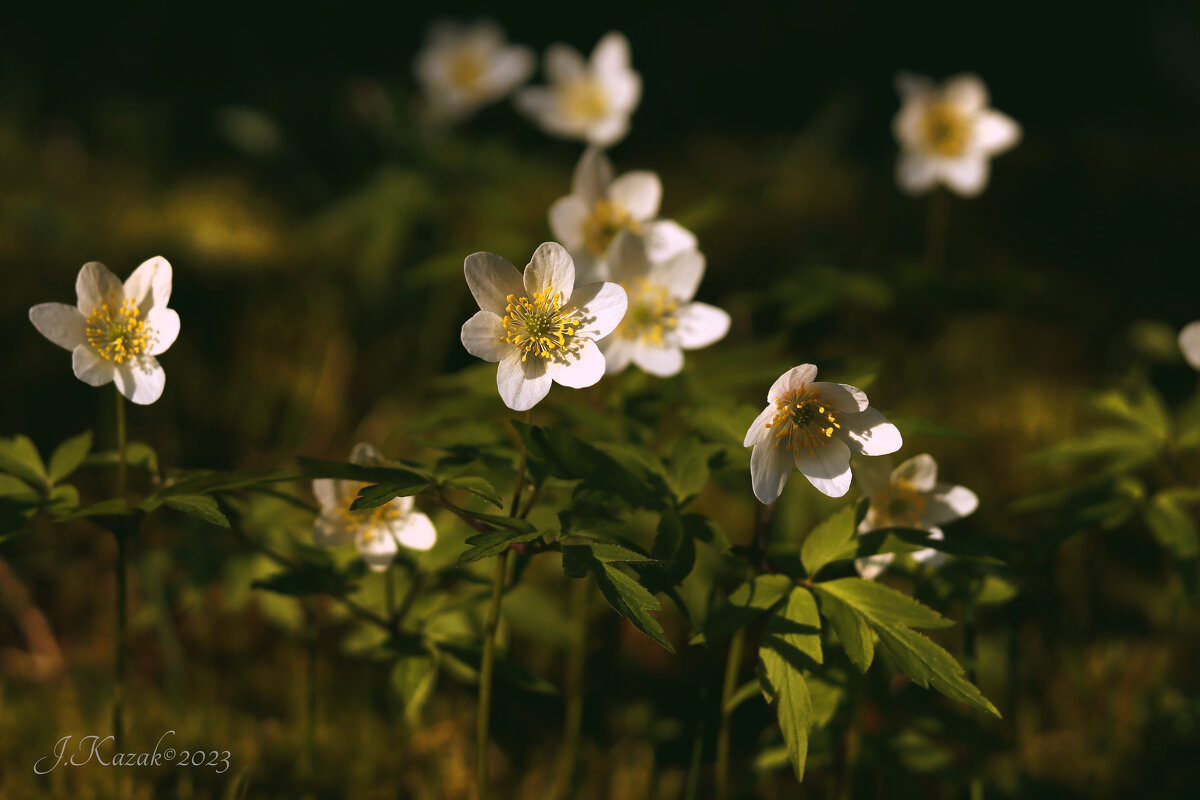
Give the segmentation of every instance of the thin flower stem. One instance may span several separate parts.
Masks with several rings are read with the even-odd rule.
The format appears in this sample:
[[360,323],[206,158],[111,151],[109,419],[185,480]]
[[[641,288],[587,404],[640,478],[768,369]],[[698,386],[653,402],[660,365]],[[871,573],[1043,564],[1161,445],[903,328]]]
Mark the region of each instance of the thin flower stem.
[[115,393],[116,401],[116,433],[118,456],[116,474],[116,497],[124,500],[126,491],[127,464],[126,419],[125,401],[119,390]]
[[310,782],[315,781],[317,748],[316,741],[318,702],[319,636],[319,619],[316,604],[309,598],[306,607],[308,624],[307,643],[307,671],[306,675],[307,691],[305,721],[305,746],[307,777]]
[[[128,583],[128,530],[113,530],[117,545],[116,578],[117,583],[116,610],[116,638],[114,699],[112,713],[112,724],[115,748],[120,752],[123,745],[124,723],[123,707],[127,662],[127,605]],[[124,501],[126,493],[126,426],[124,397],[116,390],[116,433],[118,456],[116,475],[116,497]]]
[[729,763],[730,757],[732,709],[729,704],[737,686],[737,679],[744,646],[745,628],[740,628],[732,635],[727,658],[721,698],[720,717],[716,746],[715,780],[716,784],[715,794],[716,800],[727,800],[730,796]]
[[572,581],[571,605],[574,627],[567,663],[565,681],[566,706],[564,720],[563,748],[559,776],[552,796],[562,798],[570,797],[574,786],[581,748],[585,693],[584,679],[586,674],[588,635],[588,602],[591,583],[588,579],[577,579]]
[[386,616],[388,620],[395,620],[396,616],[396,599],[394,577],[394,567],[390,567],[381,574],[384,582],[385,598],[385,606]]

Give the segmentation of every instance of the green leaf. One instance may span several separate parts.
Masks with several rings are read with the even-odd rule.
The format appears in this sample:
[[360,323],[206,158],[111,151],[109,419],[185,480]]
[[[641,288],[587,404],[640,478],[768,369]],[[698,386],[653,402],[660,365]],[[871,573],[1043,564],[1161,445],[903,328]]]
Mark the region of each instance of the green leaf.
[[731,712],[747,700],[760,694],[761,688],[761,683],[757,678],[744,684],[736,690],[729,698],[724,707],[726,711]]
[[[144,470],[156,476],[159,471],[159,465],[156,452],[147,443],[136,441],[129,441],[126,447],[126,467]],[[99,466],[108,466],[118,464],[119,454],[114,450],[92,452],[85,461],[86,465]]]
[[760,684],[767,701],[775,703],[779,724],[797,780],[803,780],[808,748],[808,732],[814,721],[812,700],[801,668],[796,662],[786,643],[779,637],[768,634],[764,638],[759,650],[760,672]]
[[456,507],[452,507],[455,512],[467,517],[484,523],[495,529],[514,531],[520,533],[528,533],[534,531],[535,527],[526,520],[515,517],[488,514]]
[[690,644],[700,644],[729,634],[744,627],[784,598],[793,586],[792,580],[787,576],[775,574],[758,576],[744,583],[731,593],[726,603],[711,614],[702,631],[692,637]]
[[9,439],[0,438],[0,470],[22,479],[37,489],[48,489],[49,481],[46,470],[34,444],[30,439],[21,434]]
[[923,687],[932,687],[950,699],[981,709],[999,717],[998,709],[972,684],[966,680],[962,666],[946,651],[922,634],[901,625],[880,625],[874,626],[880,642],[897,664],[914,682]]
[[889,624],[897,624],[921,628],[938,628],[951,626],[955,624],[926,606],[899,592],[876,582],[857,578],[844,578],[818,584],[816,588],[835,597],[859,611],[872,621]]
[[37,504],[41,496],[36,489],[24,481],[11,474],[0,473],[0,496],[25,503]]
[[1143,518],[1159,543],[1177,559],[1182,560],[1193,559],[1200,555],[1200,533],[1193,515],[1182,503],[1187,499],[1167,490],[1156,493],[1143,509]]
[[702,514],[694,513],[687,513],[680,517],[684,529],[688,536],[709,546],[723,553],[731,553],[732,545],[725,533],[712,519]]
[[1011,553],[1012,546],[1000,539],[979,537],[939,539],[931,538],[927,530],[904,528],[881,528],[859,535],[855,543],[856,549],[848,557],[857,558],[886,553],[909,553],[924,549],[932,549],[960,558],[1001,566]]
[[441,483],[443,488],[458,489],[472,494],[499,508],[504,508],[503,500],[497,493],[494,487],[486,480],[480,477],[470,476],[459,476]]
[[472,547],[460,554],[458,561],[460,565],[472,563],[497,554],[507,549],[510,544],[531,541],[539,537],[540,533],[535,530],[522,531],[509,529],[503,529],[479,534],[466,539],[466,543]]
[[854,545],[856,510],[854,506],[847,506],[836,513],[814,528],[804,540],[801,552],[801,559],[809,577],[815,577],[819,570],[832,561],[853,557],[856,549]]
[[668,585],[680,585],[692,571],[695,563],[696,554],[694,541],[684,528],[682,519],[672,508],[664,511],[660,517],[655,539],[651,549],[651,556],[663,565],[658,571]]
[[797,586],[791,590],[787,602],[778,608],[768,621],[764,637],[777,639],[791,649],[806,656],[819,665],[823,663],[823,656],[819,632],[820,628],[820,618],[815,599],[810,591],[804,587]]
[[417,494],[430,486],[430,482],[415,473],[409,478],[364,486],[349,507],[352,511],[379,507],[398,497],[405,497]]
[[431,484],[436,482],[432,477],[408,468],[378,465],[363,465],[346,462],[333,462],[297,456],[297,462],[305,476],[313,478],[329,478],[353,481],[364,483],[376,483],[395,482],[399,483],[423,481]]
[[709,460],[717,453],[723,451],[723,446],[703,443],[697,436],[685,436],[678,439],[672,451],[667,477],[677,504],[681,506],[700,492],[707,483],[709,475]]
[[164,505],[223,528],[230,528],[230,522],[221,511],[215,499],[210,495],[174,495],[151,502],[148,506],[144,502],[141,507],[148,512],[159,506]]
[[53,483],[57,483],[70,475],[84,463],[92,449],[93,436],[91,431],[87,431],[62,443],[52,454],[49,462],[48,473],[49,480]]
[[617,613],[627,618],[641,631],[673,654],[675,650],[660,624],[647,612],[661,610],[661,604],[651,593],[635,580],[616,567],[608,564],[601,564],[592,571],[603,596]]
[[616,495],[637,506],[657,509],[663,506],[662,496],[651,487],[649,476],[645,470],[639,475],[630,470],[628,458],[624,464],[612,456],[560,429],[527,425],[514,420],[513,424],[531,455],[543,462],[547,471],[551,476],[566,480],[582,480],[588,487]]
[[825,618],[831,623],[836,634],[851,661],[861,672],[865,672],[873,661],[874,651],[874,635],[865,618],[834,594],[825,592],[821,583],[812,588],[820,603],[820,609]]
[[404,709],[405,717],[411,723],[417,722],[424,707],[430,697],[437,678],[437,665],[435,660],[428,652],[403,656],[397,660],[392,670],[391,683],[397,698]]

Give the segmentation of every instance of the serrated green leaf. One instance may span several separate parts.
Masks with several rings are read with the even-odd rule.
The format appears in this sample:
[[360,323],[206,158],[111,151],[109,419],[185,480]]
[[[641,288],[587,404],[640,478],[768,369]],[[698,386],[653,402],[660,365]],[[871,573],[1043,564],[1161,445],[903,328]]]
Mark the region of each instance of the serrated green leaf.
[[623,463],[608,453],[560,429],[527,425],[514,420],[513,424],[530,454],[542,462],[550,475],[566,480],[581,480],[591,488],[621,497],[629,503],[647,508],[661,508],[664,504],[660,493],[651,487],[649,477],[644,471],[640,476],[630,469],[628,460]]
[[379,507],[398,497],[406,497],[414,495],[430,487],[430,482],[415,473],[410,478],[369,485],[359,490],[355,499],[350,506],[350,510],[361,510]]
[[792,589],[786,602],[778,608],[768,621],[765,632],[766,637],[775,637],[790,647],[810,658],[817,664],[823,664],[823,655],[819,633],[820,627],[820,618],[815,600],[812,594],[807,588],[798,586]]
[[[126,464],[128,468],[140,469],[155,475],[159,473],[159,465],[156,452],[147,443],[138,441],[129,441],[126,447]],[[89,465],[104,466],[114,465],[118,463],[119,455],[115,450],[93,451],[84,462]]]
[[79,435],[71,438],[59,445],[51,456],[48,468],[48,476],[51,483],[56,483],[66,478],[83,464],[91,451],[93,440],[92,431],[87,431]]
[[1184,560],[1196,558],[1200,553],[1200,532],[1192,513],[1182,505],[1179,497],[1167,491],[1156,493],[1143,509],[1143,518],[1159,543],[1177,559]]
[[700,644],[729,634],[744,627],[784,598],[794,584],[790,578],[784,575],[760,575],[738,587],[729,597],[726,603],[712,613],[701,631],[692,637],[690,644]]
[[804,540],[801,552],[801,560],[809,576],[813,577],[827,564],[835,560],[853,557],[856,550],[854,542],[856,511],[855,506],[847,506],[834,514],[814,528]]
[[865,672],[872,662],[874,654],[874,635],[865,618],[834,594],[825,592],[820,583],[812,588],[820,603],[821,614],[831,623],[836,634],[851,661],[861,672]]
[[0,438],[0,470],[20,478],[37,489],[48,489],[49,482],[45,467],[35,445],[27,436],[18,435],[11,438]]
[[504,508],[503,499],[499,496],[494,487],[484,478],[473,476],[459,476],[441,483],[443,487],[462,490],[472,494],[499,508]]
[[521,533],[533,532],[536,528],[526,520],[514,517],[489,514],[456,507],[452,507],[456,513],[484,523],[497,530],[506,530]]
[[693,570],[696,555],[694,541],[684,528],[683,521],[674,509],[667,509],[661,515],[656,531],[656,536],[651,549],[651,556],[662,564],[660,571],[662,580],[668,585],[680,585]]
[[297,461],[304,475],[311,478],[329,478],[354,481],[363,483],[408,482],[415,482],[419,479],[428,483],[436,483],[432,477],[410,468],[381,465],[363,465],[346,462],[333,462],[297,456]]
[[221,511],[215,499],[210,495],[173,495],[153,502],[149,505],[143,502],[142,509],[148,511],[152,510],[161,504],[195,517],[220,527],[229,528],[230,524],[228,519]]
[[871,621],[889,624],[898,624],[920,628],[938,628],[952,626],[954,623],[908,596],[879,583],[859,578],[845,578],[819,583],[816,588],[833,595],[863,614]]
[[775,704],[779,724],[797,780],[803,780],[808,748],[808,732],[813,723],[813,707],[807,684],[801,668],[795,663],[794,654],[788,652],[789,646],[778,637],[768,634],[764,638],[759,650],[760,672],[760,684],[765,697]]
[[732,545],[725,533],[712,519],[702,514],[688,513],[680,517],[685,532],[693,539],[704,543],[722,553],[731,553]]
[[873,626],[881,644],[896,663],[914,682],[923,687],[932,687],[950,699],[981,709],[999,717],[999,711],[973,684],[966,680],[962,666],[945,650],[920,633],[900,625],[879,624]]
[[511,544],[531,541],[539,537],[540,533],[535,530],[522,531],[506,529],[478,534],[467,539],[466,543],[472,547],[460,554],[458,562],[461,566],[495,555],[508,548]]
[[702,442],[697,436],[684,436],[677,440],[672,452],[667,476],[678,505],[682,505],[700,492],[707,483],[709,475],[709,459],[718,452],[723,450],[723,446]]
[[616,567],[608,564],[601,564],[598,569],[592,570],[602,594],[615,611],[628,619],[645,634],[673,654],[675,650],[658,621],[647,612],[661,610],[661,605],[655,597],[635,580]]

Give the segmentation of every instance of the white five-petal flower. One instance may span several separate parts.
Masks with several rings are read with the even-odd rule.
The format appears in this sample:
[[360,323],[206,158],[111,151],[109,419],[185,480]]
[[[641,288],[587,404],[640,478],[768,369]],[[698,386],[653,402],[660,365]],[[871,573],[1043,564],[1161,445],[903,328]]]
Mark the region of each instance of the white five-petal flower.
[[584,153],[574,171],[571,194],[560,198],[549,209],[549,223],[555,237],[572,253],[579,274],[589,280],[610,280],[608,264],[611,247],[619,232],[629,230],[643,235],[652,260],[664,260],[677,253],[697,248],[695,236],[674,221],[657,219],[662,195],[662,184],[657,174],[649,171],[631,171],[614,179],[612,165],[602,149],[590,146]]
[[136,404],[151,404],[161,396],[165,383],[165,372],[155,357],[166,351],[176,339],[180,326],[179,314],[167,307],[172,287],[172,268],[165,258],[155,257],[141,264],[123,284],[100,262],[89,262],[82,267],[76,281],[77,304],[45,303],[33,306],[29,313],[31,321],[40,333],[52,342],[71,351],[75,376],[91,386],[101,386],[114,381],[122,395]]
[[584,141],[601,146],[609,146],[622,139],[628,132],[631,116],[641,97],[641,78],[631,67],[629,42],[624,35],[613,31],[599,41],[586,63],[578,50],[563,44],[552,45],[545,54],[545,70],[550,86],[525,88],[516,97],[517,106],[550,135]]
[[605,359],[596,343],[615,329],[627,310],[627,292],[614,282],[597,282],[575,287],[575,266],[566,248],[550,241],[539,246],[522,275],[510,262],[495,254],[482,252],[466,257],[465,274],[469,288],[481,309],[462,326],[461,341],[468,352],[488,362],[499,362],[496,385],[507,407],[519,411],[530,409],[545,397],[553,381],[572,388],[583,388],[597,383],[605,372]]
[[466,27],[447,21],[440,21],[430,26],[425,45],[416,58],[415,73],[434,114],[447,119],[462,119],[487,104],[499,100],[530,78],[535,66],[535,57],[528,47],[507,44],[503,30],[491,21],[480,21]]
[[876,409],[870,406],[866,394],[855,387],[838,383],[816,382],[817,368],[811,364],[804,364],[787,371],[775,381],[767,396],[768,405],[749,427],[744,442],[744,447],[753,447],[751,458],[751,476],[755,495],[764,505],[776,501],[795,466],[820,492],[832,497],[840,497],[848,491],[852,476],[849,462],[851,454],[874,456],[890,454],[902,446],[902,438],[897,428]]
[[[322,509],[314,525],[314,540],[321,546],[338,546],[353,541],[362,557],[372,570],[383,571],[389,567],[401,545],[414,550],[428,551],[436,542],[436,529],[428,516],[415,510],[413,497],[398,497],[381,506],[354,511],[349,509],[364,483],[333,479],[318,479],[313,482],[313,491]],[[370,444],[360,443],[353,448],[350,459],[352,463],[368,466],[384,464],[384,459],[377,449]]]
[[[860,534],[873,530],[896,527],[925,530],[932,539],[943,540],[944,534],[939,526],[970,515],[978,506],[978,497],[965,487],[937,481],[937,463],[930,454],[920,454],[902,463],[889,473],[890,462],[884,459],[870,463],[856,462],[855,470],[869,503],[868,511],[858,528]],[[855,566],[861,577],[874,580],[895,558],[894,552],[856,559]],[[945,555],[929,547],[911,554],[915,561],[937,566],[945,560]]]
[[705,257],[697,250],[686,250],[664,261],[651,261],[643,237],[626,230],[619,235],[612,248],[611,265],[612,278],[626,290],[630,308],[613,334],[599,343],[610,375],[620,372],[631,362],[646,372],[661,377],[673,376],[682,369],[684,361],[683,351],[709,346],[725,336],[730,326],[730,316],[720,308],[692,300],[697,290],[705,269]]
[[908,194],[923,194],[940,182],[961,196],[977,196],[987,185],[990,158],[1014,146],[1021,138],[1021,128],[1012,118],[988,107],[988,91],[980,78],[970,74],[955,76],[938,87],[928,78],[901,72],[896,81],[902,105],[893,122],[893,132],[901,148],[896,175],[900,188]]
[[1187,362],[1195,369],[1200,370],[1200,321],[1195,321],[1185,326],[1180,332],[1178,339],[1179,346]]

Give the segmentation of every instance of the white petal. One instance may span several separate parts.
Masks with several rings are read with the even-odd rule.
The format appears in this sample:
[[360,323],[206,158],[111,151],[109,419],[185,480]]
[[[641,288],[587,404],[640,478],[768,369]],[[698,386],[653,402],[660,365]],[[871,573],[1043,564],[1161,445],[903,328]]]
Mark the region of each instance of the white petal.
[[436,529],[428,516],[420,512],[411,512],[392,524],[391,531],[400,544],[413,550],[426,551],[432,548],[436,542],[437,536]]
[[642,231],[648,256],[652,262],[665,261],[682,252],[697,249],[698,244],[696,238],[691,232],[672,220],[656,220],[642,224]]
[[978,115],[975,121],[973,133],[972,145],[981,149],[990,154],[998,153],[1013,147],[1019,140],[1021,136],[1021,128],[1017,122],[1005,114],[992,110],[985,110]]
[[744,447],[749,447],[753,446],[763,439],[767,430],[766,424],[772,420],[776,409],[772,403],[766,407],[755,419],[749,427],[744,439]]
[[461,330],[461,340],[465,349],[472,355],[489,362],[498,362],[511,350],[512,345],[501,340],[506,334],[501,318],[490,311],[480,310],[465,322]]
[[562,44],[552,44],[546,51],[544,61],[545,72],[550,81],[557,84],[571,82],[585,75],[586,67],[582,54],[570,46]]
[[355,444],[350,454],[349,460],[352,463],[365,466],[376,466],[382,464],[384,460],[382,453],[373,445],[367,442],[360,442]]
[[[932,548],[925,548],[911,554],[912,559],[917,562],[926,564],[930,566],[939,566],[946,562],[946,555],[940,551]],[[932,527],[928,529],[929,538],[937,540],[944,540],[944,533],[940,528]]]
[[751,456],[751,475],[754,494],[759,501],[765,504],[773,503],[778,499],[792,471],[795,462],[790,452],[783,447],[775,447],[773,439],[767,437],[754,444]]
[[922,521],[926,525],[935,526],[945,524],[970,515],[977,509],[979,503],[977,495],[966,487],[943,483],[939,483],[935,487],[927,502]]
[[590,207],[579,195],[570,195],[558,199],[551,207],[549,213],[549,224],[555,239],[561,242],[569,251],[574,252],[585,247],[584,225],[590,214]]
[[165,386],[165,372],[154,356],[144,356],[139,359],[118,365],[115,370],[114,379],[121,394],[135,404],[144,405],[152,404],[160,398]]
[[1178,344],[1187,362],[1195,369],[1200,370],[1200,321],[1195,321],[1185,326],[1181,331],[1178,338]]
[[639,342],[633,348],[633,361],[639,368],[648,373],[660,377],[669,377],[678,373],[682,370],[684,363],[683,351],[678,347],[658,347]]
[[901,153],[897,160],[896,169],[896,177],[897,183],[901,190],[910,195],[918,195],[930,190],[937,181],[937,171],[935,162],[930,158],[918,152],[906,151]]
[[588,127],[584,138],[592,145],[602,147],[608,147],[614,145],[626,136],[630,126],[628,114],[623,112],[615,112],[603,120]]
[[495,55],[483,79],[491,90],[489,99],[501,97],[517,86],[528,80],[533,73],[536,63],[536,58],[531,50],[522,46],[512,46]]
[[478,252],[466,257],[464,264],[464,272],[468,287],[480,308],[501,317],[506,313],[507,296],[511,294],[519,297],[525,293],[521,273],[507,260],[495,254],[484,252]]
[[880,575],[895,558],[895,553],[884,553],[862,558],[855,559],[855,568],[861,578],[868,580],[874,580]]
[[30,307],[29,314],[31,322],[40,333],[53,343],[69,351],[86,342],[86,322],[84,317],[75,306],[59,303],[44,303]]
[[913,457],[900,464],[892,473],[890,480],[894,483],[902,481],[911,484],[914,489],[919,492],[929,492],[933,490],[936,483],[938,470],[936,461],[931,455],[924,453]]
[[517,411],[527,410],[538,404],[547,394],[553,381],[547,371],[543,360],[535,357],[522,362],[520,352],[516,351],[500,361],[497,374],[497,385],[501,398],[510,409]]
[[[631,69],[626,69],[601,76],[612,112],[612,120],[620,120],[627,125],[629,116],[637,105],[641,97],[642,85],[640,76]],[[620,136],[625,135],[622,130]]]
[[609,375],[616,374],[626,369],[632,360],[634,343],[629,339],[619,336],[608,336],[600,341],[598,345],[605,358],[605,373]]
[[124,300],[124,288],[118,278],[100,262],[89,262],[82,267],[77,277],[76,288],[79,310],[85,317],[103,302],[107,302],[113,306],[119,306]]
[[353,532],[347,526],[345,517],[337,513],[320,515],[314,523],[313,536],[315,543],[321,546],[338,546],[349,543],[354,537]]
[[889,422],[883,414],[873,407],[869,407],[860,413],[838,415],[838,421],[841,427],[837,434],[844,438],[854,452],[868,456],[886,455],[899,450],[902,445],[902,437],[896,426]]
[[822,382],[814,382],[808,383],[808,389],[815,392],[820,399],[830,404],[841,413],[858,413],[868,408],[869,402],[866,394],[856,387],[845,384]]
[[685,349],[695,349],[708,346],[722,339],[730,329],[731,319],[728,313],[721,309],[704,303],[692,302],[682,307],[677,314],[677,326],[674,333],[679,345]]
[[115,369],[113,363],[103,358],[89,344],[80,344],[74,348],[72,355],[73,369],[77,378],[92,386],[102,386],[114,380]]
[[377,525],[373,526],[363,526],[358,529],[355,539],[356,546],[362,558],[373,571],[384,571],[390,566],[399,548],[396,540],[387,526]]
[[812,364],[803,364],[793,368],[779,377],[772,385],[767,395],[767,403],[773,405],[776,398],[781,398],[789,392],[798,389],[814,380],[817,374],[817,368]]
[[604,76],[615,74],[628,69],[631,63],[629,42],[625,36],[618,32],[609,32],[599,41],[592,52],[589,65],[597,75]]
[[124,293],[126,298],[133,299],[141,312],[145,315],[152,308],[164,308],[168,305],[172,287],[172,268],[168,261],[159,255],[142,263],[124,283]]
[[603,149],[589,146],[581,157],[574,171],[572,181],[572,193],[579,198],[590,208],[597,201],[608,197],[609,187],[613,181],[613,168]]
[[565,304],[570,298],[575,285],[575,272],[573,260],[567,250],[561,245],[555,242],[546,242],[538,247],[524,273],[524,284],[526,295],[532,298],[535,293],[540,292],[546,293],[559,292],[562,296],[562,300]]
[[897,141],[903,148],[921,150],[923,143],[923,128],[928,106],[925,102],[917,100],[906,100],[892,122],[892,132]]
[[180,319],[177,312],[169,308],[154,306],[150,310],[146,318],[146,323],[153,332],[153,337],[149,351],[150,355],[158,355],[166,351],[174,342],[179,334],[180,326]]
[[602,257],[598,257],[585,247],[572,252],[576,270],[576,285],[579,286],[611,280],[611,276],[607,259]]
[[989,173],[989,161],[985,154],[978,152],[968,152],[960,158],[941,161],[937,167],[938,174],[943,182],[951,189],[962,196],[967,197],[978,196],[986,186]]
[[609,268],[609,274],[612,280],[627,285],[631,284],[635,278],[648,276],[651,271],[651,265],[643,237],[626,229],[619,232],[610,246],[607,260]]
[[636,171],[624,174],[615,180],[610,187],[609,196],[614,203],[624,208],[635,221],[649,220],[657,215],[662,195],[662,184],[657,174],[649,171]]
[[580,335],[595,339],[600,339],[610,334],[622,320],[628,307],[628,298],[626,292],[619,284],[611,282],[604,282],[584,285],[577,288],[571,298],[571,305],[578,307],[583,314],[584,322],[576,332]]
[[414,509],[415,503],[415,498],[411,496],[403,496],[394,498],[386,504],[388,508],[401,516],[407,515]]
[[552,358],[547,365],[547,370],[553,381],[571,388],[583,388],[594,385],[604,376],[606,368],[605,357],[594,341],[585,339],[576,356],[567,356],[562,362]]
[[649,279],[651,283],[665,287],[673,298],[682,301],[688,301],[694,297],[704,273],[706,264],[705,258],[699,251],[691,250],[679,253],[664,262],[654,263],[651,268]]
[[825,446],[815,448],[811,455],[807,452],[798,453],[794,460],[798,470],[806,476],[812,485],[824,494],[831,497],[840,497],[846,494],[851,484],[852,474],[849,463],[850,451],[840,439],[833,438],[828,440]]
[[943,100],[953,105],[964,112],[970,113],[984,109],[988,103],[988,94],[987,89],[983,82],[976,74],[964,74],[947,79],[941,91]]
[[333,479],[315,479],[312,484],[312,491],[319,504],[322,509],[333,509],[339,507],[341,498],[338,492],[337,482]]

